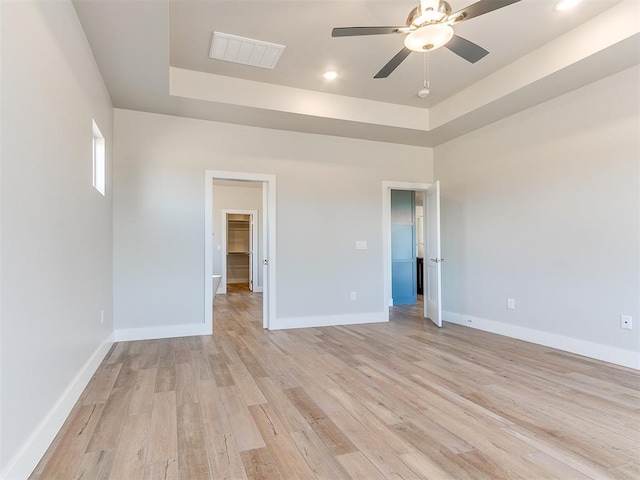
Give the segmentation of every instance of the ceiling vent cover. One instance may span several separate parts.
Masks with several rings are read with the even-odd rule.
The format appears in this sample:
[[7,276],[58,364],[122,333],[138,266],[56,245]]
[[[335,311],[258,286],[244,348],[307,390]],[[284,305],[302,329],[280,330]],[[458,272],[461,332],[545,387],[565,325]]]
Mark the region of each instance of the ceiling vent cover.
[[286,46],[251,39],[218,32],[214,32],[209,57],[215,59],[252,66],[270,69],[274,69],[285,50]]

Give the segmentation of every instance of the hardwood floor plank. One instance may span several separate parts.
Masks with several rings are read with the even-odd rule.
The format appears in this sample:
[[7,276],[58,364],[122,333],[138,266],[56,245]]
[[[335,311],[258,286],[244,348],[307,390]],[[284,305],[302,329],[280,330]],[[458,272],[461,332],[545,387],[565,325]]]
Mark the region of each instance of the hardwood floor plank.
[[194,370],[193,366],[189,363],[176,363],[176,399],[177,405],[182,405],[190,403],[198,403],[198,399]]
[[122,367],[121,363],[103,365],[95,374],[87,388],[88,390],[87,394],[83,396],[82,403],[84,405],[93,405],[102,403],[106,403],[110,393],[114,386]]
[[205,423],[205,429],[207,452],[213,476],[215,480],[243,480],[247,479],[241,454],[236,443],[231,427],[225,416],[220,423]]
[[158,393],[159,392],[175,391],[176,385],[176,369],[174,365],[169,366],[162,366],[158,368],[156,375],[156,382],[154,388],[154,392]]
[[114,386],[116,388],[128,388],[133,387],[137,378],[139,367],[138,363],[139,361],[139,355],[125,355],[123,358],[123,362]]
[[153,369],[157,368],[159,361],[159,341],[152,341],[145,345],[140,360],[140,369]]
[[154,396],[155,385],[156,381],[157,370],[155,367],[151,369],[143,369],[139,370],[133,390],[127,414],[130,415],[138,415],[146,413],[151,413]]
[[211,371],[215,380],[217,385],[221,387],[226,387],[235,385],[234,378],[229,370],[228,365],[223,355],[219,354],[217,355],[210,355],[208,359]]
[[95,430],[87,447],[86,451],[89,452],[113,450],[117,448],[120,437],[121,430],[125,420],[132,392],[132,387],[114,387],[106,403]]
[[151,417],[150,413],[146,413],[139,415],[129,415],[125,421],[122,430],[122,437],[118,444],[109,477],[110,480],[119,480],[123,479],[132,480],[142,480],[144,475],[145,460],[146,456],[149,433],[149,429]]
[[302,430],[289,433],[297,446],[300,453],[309,466],[316,478],[320,480],[348,480],[351,478],[342,465],[336,459],[324,443],[313,430]]
[[237,389],[237,387],[222,387],[220,391],[222,401],[230,422],[238,448],[242,452],[249,450],[255,450],[267,447],[266,446],[259,430],[256,425],[254,420]]
[[631,462],[613,469],[608,472],[617,479],[624,480],[637,480],[640,476],[640,460],[635,462]]
[[307,421],[311,427],[334,455],[340,455],[356,451],[357,449],[351,441],[334,423],[301,388],[293,388],[285,391],[285,393],[293,404]]
[[384,480],[385,478],[379,470],[378,470],[363,456],[361,452],[356,451],[356,452],[349,453],[338,456],[338,460],[348,473],[354,480]]
[[175,478],[177,474],[177,411],[175,391],[157,392],[152,395],[153,400],[145,471],[145,476],[152,479],[159,472],[163,472],[163,476],[158,478]]
[[175,339],[169,338],[160,340],[159,339],[158,359],[158,369],[160,369],[174,366],[176,362],[175,359]]
[[206,447],[206,443],[203,425],[199,405],[194,403],[185,403],[181,405],[178,403],[177,430],[178,470],[180,478],[195,479],[202,479],[204,480],[212,478]]
[[556,478],[564,480],[588,480],[592,477],[589,477],[572,468],[564,463],[542,452],[537,451],[526,455],[522,458],[534,464],[548,472]]
[[[115,456],[116,450],[112,450],[89,452],[85,453],[80,464],[78,469],[73,477],[73,480],[107,480],[109,477]],[[66,477],[57,477],[59,480]]]
[[256,383],[256,378],[263,378],[261,377],[253,377],[244,365],[240,364],[228,366],[230,372],[247,406],[268,403],[262,392]]
[[192,358],[192,362],[194,369],[194,375],[196,381],[212,379],[213,377],[208,360],[209,354],[202,349],[191,350]]
[[242,460],[248,479],[253,480],[279,480],[283,479],[278,470],[269,452],[266,448],[257,448],[259,449],[248,450],[241,452]]
[[332,419],[345,435],[353,441],[356,449],[364,455],[371,464],[387,478],[394,478],[408,480],[417,480],[419,477],[398,458],[391,450],[391,449],[368,430],[358,421],[346,412],[341,413],[333,413]]
[[275,413],[268,404],[253,405],[249,407],[250,412],[273,459],[277,466],[279,471],[284,478],[295,478],[298,480],[313,480],[315,476],[304,459],[300,454],[296,446]]
[[[104,404],[86,405],[82,406],[76,411],[70,424],[63,430],[59,434],[60,438],[54,439],[54,445],[65,445],[65,450],[59,449],[54,451],[56,452],[47,459],[46,467],[38,476],[39,480],[64,478],[72,478],[79,467],[81,463],[87,446],[92,436],[104,408]],[[30,477],[35,480],[34,476]]]
[[147,464],[145,467],[144,480],[179,480],[180,478],[178,468],[178,463],[176,459]]
[[400,459],[414,472],[421,478],[425,480],[437,479],[440,480],[450,480],[455,478],[440,467],[427,456],[421,452],[416,451],[414,452],[400,455]]
[[284,392],[269,378],[256,378],[256,382],[268,402],[275,411],[289,432],[297,432],[311,429],[309,424],[295,406],[291,402]]

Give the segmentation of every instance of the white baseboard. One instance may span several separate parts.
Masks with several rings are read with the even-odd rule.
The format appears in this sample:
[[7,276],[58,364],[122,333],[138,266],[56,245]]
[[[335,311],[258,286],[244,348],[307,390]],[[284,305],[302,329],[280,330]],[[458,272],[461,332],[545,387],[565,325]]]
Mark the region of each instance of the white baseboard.
[[207,327],[203,322],[198,324],[177,325],[122,329],[118,329],[114,331],[114,342],[157,339],[178,337],[208,335],[212,334],[211,327]]
[[70,383],[60,397],[37,427],[31,434],[14,457],[10,460],[5,469],[0,475],[0,479],[9,480],[26,479],[37,465],[64,423],[75,404],[113,344],[113,335],[111,334],[94,352]]
[[263,293],[263,287],[261,286],[255,286],[253,290],[254,293]]
[[300,317],[278,318],[271,321],[269,328],[271,330],[291,329],[302,328],[330,326],[348,325],[359,324],[388,322],[389,318],[388,312],[373,312],[369,313],[348,314],[319,316]]
[[640,353],[565,336],[496,321],[448,311],[443,311],[443,320],[448,322],[510,337],[588,357],[631,368],[640,370]]

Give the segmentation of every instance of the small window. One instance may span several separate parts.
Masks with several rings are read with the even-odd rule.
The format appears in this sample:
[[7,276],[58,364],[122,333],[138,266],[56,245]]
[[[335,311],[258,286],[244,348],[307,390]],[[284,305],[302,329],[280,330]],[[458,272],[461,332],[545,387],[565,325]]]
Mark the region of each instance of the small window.
[[106,161],[105,140],[94,120],[93,123],[93,187],[105,197],[106,185]]

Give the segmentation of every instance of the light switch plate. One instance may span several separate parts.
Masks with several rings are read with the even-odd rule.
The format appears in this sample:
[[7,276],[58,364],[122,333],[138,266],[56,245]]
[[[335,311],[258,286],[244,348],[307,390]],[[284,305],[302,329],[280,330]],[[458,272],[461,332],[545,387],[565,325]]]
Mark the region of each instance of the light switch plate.
[[356,249],[359,250],[366,250],[367,248],[367,241],[361,240],[360,241],[356,241]]

